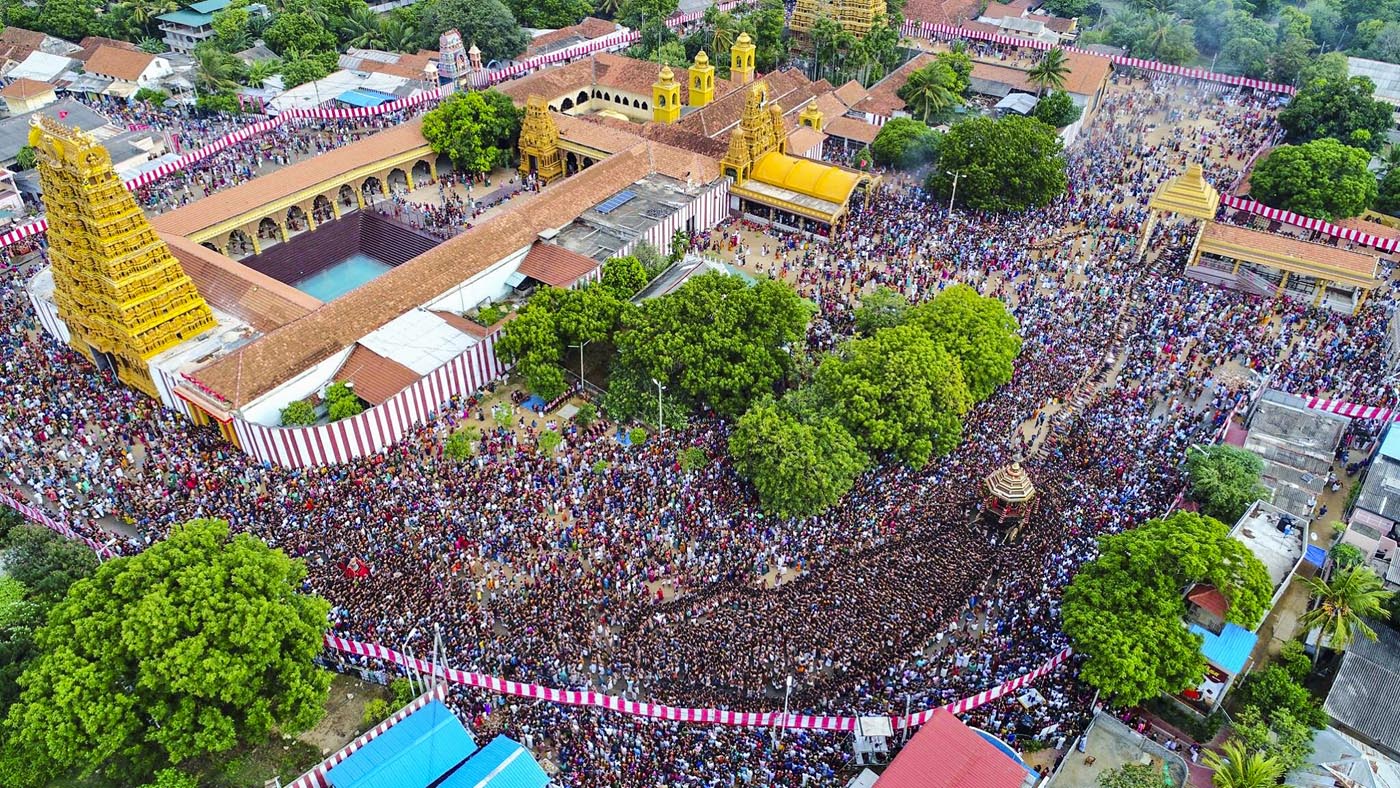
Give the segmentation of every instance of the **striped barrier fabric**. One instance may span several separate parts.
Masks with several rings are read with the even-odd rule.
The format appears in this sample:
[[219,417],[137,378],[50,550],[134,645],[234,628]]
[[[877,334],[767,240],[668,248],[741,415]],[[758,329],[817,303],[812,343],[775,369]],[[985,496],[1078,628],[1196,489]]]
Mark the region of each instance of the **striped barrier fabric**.
[[1241,210],[1267,218],[1369,246],[1386,253],[1394,252],[1400,243],[1400,238],[1384,238],[1353,228],[1344,228],[1325,221],[1297,214],[1293,212],[1271,207],[1245,197],[1237,197],[1230,195],[1221,195],[1221,204],[1233,209]]
[[[629,700],[619,696],[584,690],[563,690],[540,685],[516,682],[489,675],[451,669],[444,670],[426,660],[408,657],[384,646],[345,639],[328,634],[325,638],[326,648],[351,654],[388,661],[403,666],[411,666],[420,673],[444,678],[450,683],[480,688],[507,695],[540,699],[565,705],[597,707],[624,714],[686,723],[852,732],[856,729],[858,717],[787,714],[780,712],[745,712],[707,708],[682,708]],[[941,707],[956,714],[964,713],[998,699],[1027,685],[1060,666],[1069,658],[1072,652],[1067,648],[1036,669],[991,689]],[[933,715],[932,710],[910,715],[890,718],[895,730],[923,725]]]
[[332,788],[328,776],[329,771],[365,745],[414,712],[422,708],[432,701],[445,699],[445,685],[437,684],[426,693],[415,699],[398,711],[327,758],[297,779],[289,784],[287,788]]
[[1363,405],[1340,400],[1333,400],[1315,397],[1306,398],[1308,408],[1321,410],[1353,418],[1392,421],[1400,420],[1400,412],[1395,409]]

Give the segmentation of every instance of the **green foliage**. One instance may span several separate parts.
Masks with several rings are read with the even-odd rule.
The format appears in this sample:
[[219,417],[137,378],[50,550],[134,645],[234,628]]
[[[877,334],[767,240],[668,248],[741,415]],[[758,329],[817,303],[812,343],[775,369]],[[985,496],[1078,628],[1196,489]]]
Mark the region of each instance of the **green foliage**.
[[365,704],[362,715],[361,726],[365,728],[372,728],[392,714],[394,710],[389,701],[376,697]]
[[1283,764],[1269,754],[1258,749],[1252,749],[1238,737],[1225,742],[1220,753],[1206,749],[1202,761],[1205,766],[1213,770],[1212,781],[1215,788],[1273,788],[1286,771]]
[[169,94],[163,90],[147,88],[140,88],[134,96],[135,100],[139,102],[144,102],[159,107],[169,98]]
[[1047,11],[1057,16],[1068,18],[1083,16],[1091,4],[1093,0],[1047,0],[1043,7]]
[[1271,50],[1268,44],[1254,38],[1232,38],[1220,49],[1219,71],[1225,73],[1242,75],[1258,79],[1267,79],[1271,72]]
[[636,427],[629,431],[628,435],[630,444],[634,447],[638,447],[644,444],[649,436],[647,432],[644,428]]
[[1202,743],[1212,741],[1224,724],[1224,714],[1219,708],[1203,718],[1185,711],[1179,704],[1160,695],[1144,702],[1142,706],[1160,719],[1186,733],[1194,741]]
[[1284,145],[1273,149],[1255,166],[1250,179],[1250,196],[1271,206],[1330,221],[1359,215],[1374,203],[1378,193],[1376,177],[1367,169],[1371,156],[1366,150],[1325,138],[1298,145]]
[[642,262],[649,279],[653,279],[669,266],[669,262],[654,246],[647,242],[641,241],[632,248],[632,255]]
[[263,33],[263,38],[267,47],[290,60],[293,53],[299,53],[304,56],[327,52],[334,54],[338,48],[338,42],[334,34],[316,22],[308,12],[284,12],[276,15],[272,23]]
[[0,714],[19,698],[20,689],[17,682],[27,664],[36,654],[34,639],[46,616],[48,605],[31,599],[29,590],[14,577],[0,576]]
[[1066,79],[1071,69],[1064,51],[1057,46],[1044,52],[1033,67],[1027,71],[1027,77],[1031,83],[1037,86],[1037,98],[1047,89],[1062,90]]
[[[1400,216],[1400,167],[1392,167],[1380,182],[1375,207],[1377,211],[1393,216]],[[1356,483],[1355,488],[1359,489],[1361,485]]]
[[[197,46],[193,53],[196,85],[201,94],[201,100],[206,94],[217,93],[229,93],[237,88],[243,70],[242,63],[230,54],[207,43]],[[234,100],[236,107],[236,97],[229,96]]]
[[907,314],[907,321],[921,329],[960,361],[963,376],[974,402],[984,401],[999,386],[1009,382],[1013,373],[1013,363],[1023,347],[1017,322],[999,299],[981,296],[973,287],[959,283],[945,289],[932,299],[910,309]]
[[453,431],[444,443],[443,452],[451,458],[459,460],[466,459],[474,454],[476,441],[480,440],[480,429],[473,425],[465,425]]
[[29,590],[28,599],[42,603],[46,607],[59,602],[75,582],[91,576],[98,568],[97,558],[91,549],[75,541],[69,540],[46,528],[35,525],[24,525],[9,531],[3,553],[3,562],[8,575]]
[[515,366],[515,371],[524,376],[530,390],[547,400],[559,396],[567,389],[561,365],[566,347],[584,342],[611,343],[624,318],[633,308],[630,303],[618,299],[610,288],[600,283],[592,283],[585,287],[569,290],[544,286],[538,288],[515,318],[502,329],[496,348],[502,358]]
[[1225,444],[1220,444],[1188,451],[1187,466],[1190,499],[1199,503],[1203,514],[1228,523],[1236,523],[1254,501],[1269,499],[1268,490],[1259,481],[1264,466],[1259,456],[1249,451]]
[[1332,548],[1331,557],[1337,567],[1341,569],[1345,569],[1361,565],[1366,562],[1366,556],[1357,546],[1347,543],[1341,543]]
[[620,7],[616,19],[626,26],[641,33],[639,47],[645,56],[654,52],[667,41],[675,37],[666,26],[665,20],[678,10],[679,0],[621,0]]
[[671,245],[670,252],[668,256],[669,262],[673,264],[680,261],[684,257],[690,246],[690,234],[683,228],[678,228],[673,234],[671,241]]
[[951,194],[954,172],[958,175],[956,199],[963,205],[979,210],[1000,211],[1019,211],[1034,207],[1043,207],[1065,192],[1067,187],[1066,164],[1060,140],[1054,129],[1034,118],[1009,116],[996,120],[984,117],[971,118],[954,125],[939,143],[939,163],[930,174],[926,185],[937,194]]
[[[1302,578],[1316,604],[1299,618],[1299,623],[1306,631],[1321,628],[1321,636],[1328,638],[1330,647],[1337,650],[1346,649],[1358,636],[1374,641],[1377,637],[1373,629],[1366,623],[1366,619],[1384,619],[1389,617],[1388,603],[1397,595],[1385,590],[1380,579],[1369,566],[1362,565],[1335,571],[1328,580],[1312,577]],[[1318,647],[1314,658],[1322,651]]]
[[511,0],[510,9],[520,24],[526,27],[546,29],[556,29],[576,24],[593,11],[593,0]]
[[1070,125],[1079,120],[1082,114],[1082,108],[1075,104],[1071,96],[1065,91],[1061,89],[1053,92],[1039,101],[1031,112],[1032,116],[1052,127],[1059,129]]
[[767,278],[750,285],[741,278],[714,272],[692,278],[671,294],[646,301],[624,319],[625,329],[615,338],[619,353],[609,383],[608,413],[619,420],[644,416],[655,404],[652,378],[668,386],[666,401],[684,400],[686,406],[708,404],[724,417],[737,418],[756,398],[773,393],[794,367],[789,349],[800,344],[814,308],[785,283]]
[[[1239,699],[1242,704],[1255,707],[1268,719],[1272,719],[1275,713],[1286,710],[1295,720],[1315,729],[1327,726],[1327,714],[1308,690],[1290,675],[1290,668],[1275,664],[1261,671],[1256,671],[1249,674],[1241,685]],[[1302,664],[1307,665],[1306,656]]]
[[847,341],[837,353],[826,357],[818,368],[815,381],[825,402],[830,403],[831,411],[869,453],[890,453],[913,467],[922,467],[934,454],[948,454],[960,442],[964,416],[973,404],[958,358],[915,326],[906,325],[879,330],[870,338]]
[[337,68],[338,58],[335,50],[331,49],[313,53],[291,51],[282,62],[279,71],[285,87],[290,88],[325,78]]
[[[1281,774],[1303,765],[1313,750],[1312,741],[1316,732],[1315,728],[1296,718],[1288,709],[1278,709],[1267,715],[1257,706],[1251,704],[1243,707],[1232,719],[1234,735],[1232,741],[1237,741],[1251,755],[1263,758],[1277,765]],[[1322,721],[1326,724],[1326,715],[1322,714]],[[1264,783],[1271,786],[1277,783]]]
[[678,465],[683,472],[689,473],[704,468],[709,462],[709,458],[703,449],[693,446],[683,449],[678,456]]
[[1379,150],[1391,125],[1392,107],[1374,98],[1374,83],[1366,77],[1350,77],[1327,70],[1326,60],[1319,66],[1315,66],[1303,73],[1304,83],[1286,107],[1278,114],[1278,121],[1287,134],[1287,141],[1296,144],[1331,138],[1373,153]]
[[1154,10],[1147,11],[1127,10],[1121,13],[1115,13],[1102,30],[1090,38],[1128,49],[1133,56],[1150,59],[1172,64],[1183,64],[1195,59],[1198,53],[1194,41],[1194,30],[1191,24],[1172,14]]
[[39,6],[37,26],[40,30],[56,37],[76,42],[87,36],[98,32],[98,3],[94,0],[44,0]]
[[325,400],[331,403],[355,398],[355,394],[349,384],[343,381],[337,381],[328,386],[325,393]]
[[505,317],[508,313],[506,309],[496,304],[489,304],[478,309],[475,321],[485,327],[489,327],[493,326]]
[[648,59],[656,63],[663,64],[676,68],[686,68],[689,62],[684,45],[678,40],[670,40],[664,42],[648,55]]
[[198,776],[176,769],[168,768],[157,771],[154,780],[145,787],[147,788],[198,788],[199,782]]
[[513,407],[506,403],[502,403],[492,408],[492,416],[497,426],[503,429],[511,427],[514,421],[514,411]]
[[821,417],[804,422],[770,398],[754,404],[738,421],[727,445],[736,470],[754,485],[765,509],[784,517],[805,516],[820,512],[837,502],[852,486],[855,479],[866,465],[867,459],[849,432],[833,417]]
[[1152,765],[1130,764],[1108,771],[1099,776],[1097,784],[1100,788],[1165,788],[1166,784],[1163,779],[1161,769]]
[[939,135],[923,122],[909,118],[891,118],[880,130],[870,147],[877,162],[902,169],[912,169],[936,157]]
[[321,652],[329,606],[324,600],[299,594],[306,567],[248,534],[230,536],[226,522],[195,519],[137,555],[103,563],[94,577],[78,581],[52,611],[37,638],[39,654],[23,673],[21,700],[11,707],[5,722],[6,750],[21,754],[33,771],[11,785],[41,784],[56,778],[105,770],[109,776],[136,783],[165,766],[230,750],[240,742],[263,742],[274,729],[291,735],[307,729],[320,718],[331,678],[310,660]]
[[607,471],[609,464],[606,460],[600,459],[594,462],[591,468],[594,474],[602,475]]
[[493,89],[483,91],[472,91],[453,94],[424,116],[422,127],[424,137],[436,153],[447,153],[457,168],[473,173],[487,173],[497,167],[507,165],[519,137],[522,114],[508,96]]
[[[883,285],[878,287],[870,294],[861,298],[860,305],[854,310],[854,320],[857,331],[863,335],[870,336],[880,329],[895,327],[904,323],[909,309],[909,302],[901,293]],[[900,119],[892,119],[891,123]]]
[[19,171],[25,171],[34,169],[37,165],[38,161],[37,152],[33,146],[25,145],[21,147],[16,156],[16,166]]
[[1229,602],[1228,618],[1234,622],[1251,629],[1265,613],[1273,590],[1266,569],[1244,544],[1230,537],[1228,527],[1215,519],[1180,511],[1167,518],[1149,520],[1138,528],[1099,538],[1100,556],[1084,565],[1065,592],[1062,608],[1063,628],[1077,652],[1087,658],[1080,676],[1119,705],[1131,706],[1164,692],[1176,692],[1198,683],[1206,665],[1200,651],[1201,639],[1181,624],[1186,611],[1182,591],[1193,582],[1207,583],[1220,590]]
[[483,61],[511,59],[524,50],[530,39],[528,34],[521,28],[508,6],[500,0],[430,0],[422,11],[420,30],[425,46],[436,47],[440,34],[453,27],[461,33],[463,41],[475,42],[482,54]]
[[237,97],[231,92],[221,92],[219,93],[200,93],[196,103],[196,108],[202,112],[210,113],[233,114],[241,110]]
[[912,72],[905,84],[898,89],[897,96],[905,101],[908,110],[926,124],[938,122],[945,118],[950,111],[963,103],[963,94],[967,87],[967,81],[958,74],[948,60],[935,58],[932,62]]
[[603,265],[601,284],[619,299],[629,299],[640,291],[651,279],[644,264],[634,255],[623,257],[608,258]]
[[330,421],[334,422],[355,416],[363,412],[364,407],[358,398],[353,398],[334,400],[328,404],[328,416]]
[[315,424],[318,420],[315,407],[309,402],[304,400],[297,400],[284,407],[280,412],[280,424],[285,427],[308,426]]
[[404,707],[418,696],[411,682],[407,678],[400,677],[393,680],[389,683],[389,689],[393,696],[392,708],[396,709]]
[[211,26],[214,32],[213,42],[221,51],[234,53],[250,48],[253,38],[250,26],[251,16],[246,3],[238,2],[214,13]]
[[1296,682],[1301,682],[1305,680],[1312,670],[1311,661],[1307,654],[1305,645],[1300,641],[1295,640],[1286,642],[1282,647],[1275,664],[1279,666]]
[[573,420],[580,428],[586,428],[595,422],[598,416],[597,409],[592,403],[586,402],[579,406]]
[[558,431],[547,429],[541,432],[537,440],[537,447],[542,455],[549,456],[553,454],[563,439]]

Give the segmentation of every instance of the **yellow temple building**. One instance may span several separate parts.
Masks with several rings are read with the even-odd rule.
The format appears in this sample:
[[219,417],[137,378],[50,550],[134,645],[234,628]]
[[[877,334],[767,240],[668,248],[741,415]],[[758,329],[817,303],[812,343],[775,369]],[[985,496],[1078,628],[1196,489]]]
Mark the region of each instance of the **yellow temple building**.
[[70,346],[91,359],[98,368],[114,372],[124,382],[156,397],[149,364],[154,356],[217,325],[214,316],[192,282],[116,174],[107,150],[89,135],[42,116],[31,129],[28,143],[35,148],[49,227],[49,249],[58,314],[68,328]]
[[792,30],[805,33],[812,29],[818,18],[825,17],[832,19],[845,30],[857,36],[862,36],[869,32],[878,17],[887,15],[888,8],[885,0],[797,0],[789,24]]

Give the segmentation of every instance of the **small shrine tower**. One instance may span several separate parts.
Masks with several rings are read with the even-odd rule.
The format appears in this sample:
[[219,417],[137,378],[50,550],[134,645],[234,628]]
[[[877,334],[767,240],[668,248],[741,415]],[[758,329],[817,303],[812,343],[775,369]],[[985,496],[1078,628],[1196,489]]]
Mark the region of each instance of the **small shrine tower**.
[[559,129],[549,112],[545,98],[538,95],[533,95],[528,98],[522,123],[519,144],[520,154],[519,172],[523,178],[533,173],[543,185],[564,175],[563,159],[559,149]]
[[994,471],[986,478],[983,516],[993,520],[999,525],[1007,528],[1007,541],[1016,541],[1019,536],[1019,530],[1024,521],[1034,511],[1036,490],[1029,477],[1019,462],[1013,462]]
[[442,81],[454,84],[467,74],[468,60],[461,36],[457,29],[449,29],[440,36],[439,45],[439,76]]
[[743,85],[752,82],[755,76],[755,56],[756,46],[747,32],[741,32],[731,50],[731,58],[730,79],[737,84]]
[[659,123],[673,123],[679,120],[681,112],[680,85],[676,80],[673,72],[669,65],[663,65],[652,88],[653,106],[652,104],[653,121]]
[[702,50],[697,53],[693,65],[689,71],[690,82],[689,87],[689,104],[693,107],[703,107],[714,101],[715,83],[715,68],[709,61],[707,54]]

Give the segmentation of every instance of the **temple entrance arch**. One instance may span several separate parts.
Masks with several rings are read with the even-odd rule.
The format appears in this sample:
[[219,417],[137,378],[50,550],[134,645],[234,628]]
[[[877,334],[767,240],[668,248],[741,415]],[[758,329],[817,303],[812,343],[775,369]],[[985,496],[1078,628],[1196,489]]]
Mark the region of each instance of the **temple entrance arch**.
[[433,180],[433,174],[429,162],[425,160],[419,160],[412,165],[411,174],[415,185],[421,186],[428,183]]
[[342,209],[353,208],[357,207],[357,201],[354,188],[347,184],[341,186],[338,192],[338,201]]
[[412,188],[410,180],[406,172],[401,168],[392,169],[386,178],[391,192],[408,191]]
[[275,243],[284,240],[282,227],[276,221],[271,218],[264,218],[259,223],[257,231],[258,238],[266,242],[270,242]]

